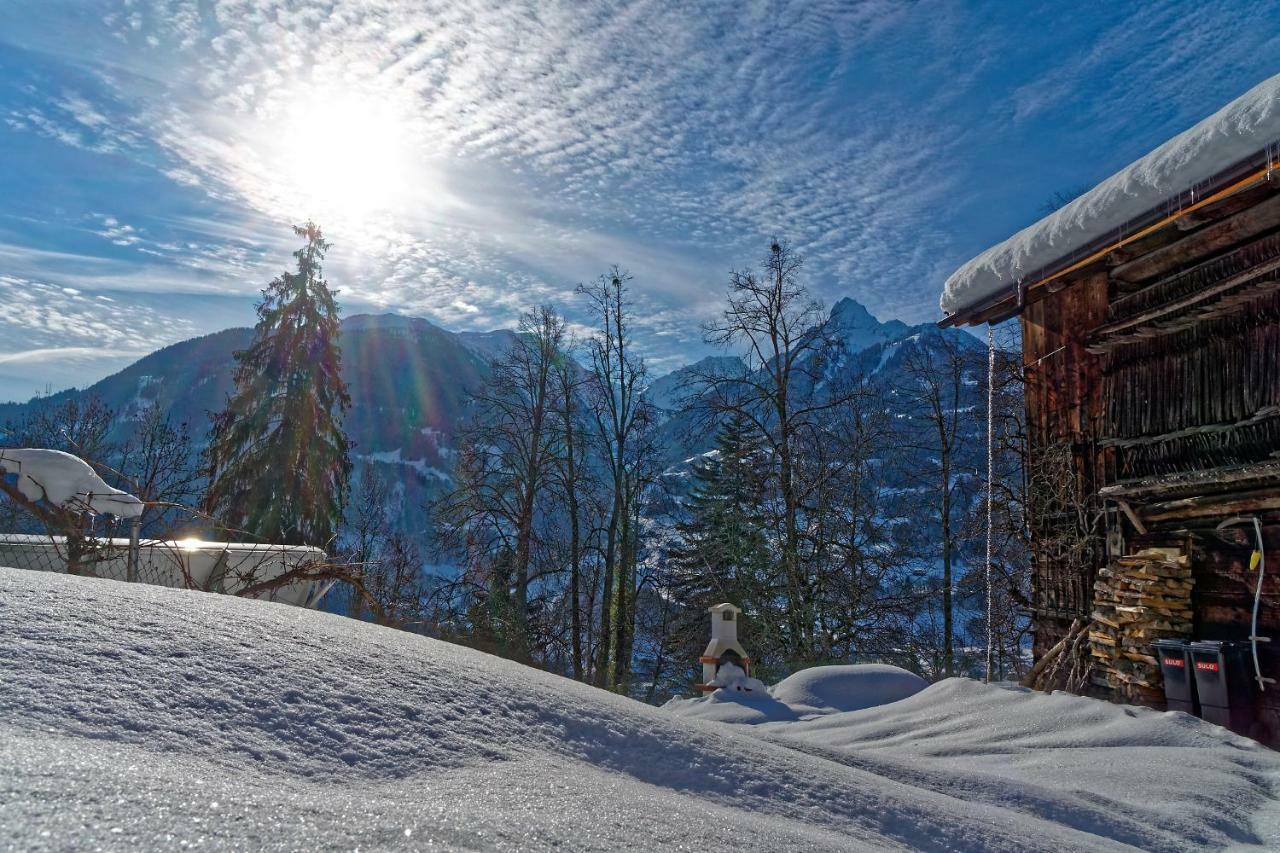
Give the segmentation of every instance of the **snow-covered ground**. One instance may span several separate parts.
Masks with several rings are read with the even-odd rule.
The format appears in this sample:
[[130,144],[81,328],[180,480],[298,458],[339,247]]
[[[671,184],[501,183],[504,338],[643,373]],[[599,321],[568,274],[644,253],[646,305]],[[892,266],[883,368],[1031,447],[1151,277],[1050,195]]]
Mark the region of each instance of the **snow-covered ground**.
[[811,675],[779,694],[805,711],[795,719],[742,726],[674,714],[467,649],[318,612],[210,594],[0,568],[0,846],[15,849],[431,849],[904,849],[1197,849],[1235,845],[1280,846],[1274,793],[1280,781],[1280,758],[1257,745],[1191,718],[952,680],[887,705],[841,712],[857,680]]

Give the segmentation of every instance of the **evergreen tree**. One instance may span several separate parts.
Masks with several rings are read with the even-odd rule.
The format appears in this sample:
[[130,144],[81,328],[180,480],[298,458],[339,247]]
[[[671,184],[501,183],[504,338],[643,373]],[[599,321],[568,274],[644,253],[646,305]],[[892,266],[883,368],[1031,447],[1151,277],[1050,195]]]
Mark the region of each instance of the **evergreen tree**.
[[731,417],[717,431],[714,452],[693,465],[694,486],[686,502],[690,517],[678,526],[683,538],[692,545],[696,545],[697,554],[686,555],[691,565],[703,564],[703,572],[714,574],[714,582],[722,587],[724,596],[746,591],[740,588],[750,577],[766,549],[764,534],[758,523],[761,494],[759,472],[755,469],[757,448],[751,437],[749,426],[743,417]]
[[228,398],[225,410],[214,416],[206,462],[209,484],[204,507],[227,529],[240,529],[277,544],[328,546],[343,512],[351,464],[341,418],[351,402],[340,374],[338,306],[322,274],[321,262],[328,247],[318,226],[310,222],[293,230],[307,241],[295,254],[298,271],[281,275],[263,290],[253,339],[248,349],[236,353],[235,392]]
[[690,649],[706,641],[706,607],[729,600],[758,617],[773,608],[767,578],[772,562],[768,540],[761,522],[763,494],[759,444],[753,440],[751,428],[743,416],[730,416],[717,431],[715,451],[693,466],[694,485],[685,502],[686,517],[677,525],[678,543],[672,555],[676,570],[672,588],[677,598],[685,605],[683,617],[677,621],[676,633],[687,634]]

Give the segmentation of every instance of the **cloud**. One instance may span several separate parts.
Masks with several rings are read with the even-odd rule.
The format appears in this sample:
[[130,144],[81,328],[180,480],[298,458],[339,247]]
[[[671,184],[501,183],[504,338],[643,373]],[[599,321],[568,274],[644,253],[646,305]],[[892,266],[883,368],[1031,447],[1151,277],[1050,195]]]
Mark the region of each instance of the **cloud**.
[[[281,152],[273,147],[299,98],[358,98],[390,106],[416,166],[403,179],[412,190],[400,206],[362,223],[336,223],[334,262],[360,274],[355,291],[362,299],[422,307],[438,319],[507,320],[539,298],[570,299],[576,281],[617,261],[644,268],[635,285],[661,308],[682,302],[706,287],[706,267],[690,275],[692,256],[723,258],[749,245],[751,258],[772,232],[782,231],[824,261],[841,254],[850,231],[874,231],[860,252],[888,252],[890,214],[875,198],[899,188],[898,203],[925,203],[937,182],[912,180],[909,164],[887,154],[911,150],[928,132],[910,123],[871,134],[855,127],[870,115],[829,117],[834,71],[908,11],[904,4],[816,2],[682,5],[472,2],[429,4],[410,2],[332,3],[235,0],[211,3],[202,19],[193,3],[136,3],[138,15],[113,18],[117,36],[133,45],[146,35],[183,54],[183,68],[141,73],[140,80],[170,79],[161,97],[142,98],[124,81],[117,97],[137,105],[139,121],[174,164],[165,174],[271,219],[298,219],[309,213],[295,204],[300,188],[281,181]],[[578,251],[606,245],[617,250],[586,271]],[[327,46],[313,65],[289,62],[317,41]],[[682,260],[669,266],[627,260],[663,254]],[[447,295],[456,289],[479,311],[461,311]],[[689,325],[681,344],[697,343],[696,325]],[[846,191],[857,175],[856,198]]]
[[0,353],[0,365],[47,365],[70,366],[80,364],[95,364],[104,359],[124,359],[133,360],[148,354],[152,350],[145,348],[128,348],[118,349],[94,347],[49,347],[9,353]]
[[163,315],[150,307],[97,294],[87,294],[71,288],[0,274],[0,356],[12,361],[30,359],[33,352],[51,352],[61,349],[78,353],[90,348],[104,353],[133,352],[144,353],[192,335],[195,325],[190,319]]
[[[90,291],[229,291],[250,295],[290,262],[289,223],[317,215],[335,244],[325,269],[346,303],[405,311],[470,330],[508,324],[537,302],[557,302],[579,327],[587,322],[573,288],[616,262],[634,272],[639,346],[664,365],[698,353],[698,322],[718,309],[729,269],[753,263],[773,235],[787,237],[806,258],[806,271],[820,297],[855,295],[880,316],[932,320],[941,280],[976,245],[1006,236],[1014,192],[1030,212],[1059,185],[1076,185],[1106,152],[1074,157],[1064,175],[1002,172],[1009,151],[1051,159],[1056,138],[1088,132],[1138,147],[1161,139],[1254,82],[1256,56],[1274,54],[1277,37],[1232,3],[1081,9],[1050,3],[967,7],[868,0],[709,0],[700,3],[513,0],[131,0],[102,4],[98,14],[22,22],[13,38],[81,74],[31,78],[36,94],[0,111],[8,127],[145,170],[165,183],[164,210],[152,198],[124,199],[76,219],[101,245],[54,251],[0,244],[0,259],[13,274]],[[389,184],[358,216],[332,189],[357,196],[367,179]],[[351,148],[373,151],[344,182],[332,173],[351,166]],[[342,114],[378,128],[343,126]]]

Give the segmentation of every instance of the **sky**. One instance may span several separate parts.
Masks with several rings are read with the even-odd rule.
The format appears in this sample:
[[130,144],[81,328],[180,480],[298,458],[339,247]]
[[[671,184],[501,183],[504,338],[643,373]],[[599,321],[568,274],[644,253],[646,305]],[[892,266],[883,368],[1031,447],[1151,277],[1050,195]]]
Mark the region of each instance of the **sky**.
[[1081,192],[1280,70],[1280,2],[890,2],[883,0],[701,0],[695,3],[501,0],[0,0],[0,401],[91,383],[168,343],[252,321],[257,292],[292,261],[294,223],[317,220],[332,244],[325,270],[346,313],[391,311],[425,317],[449,329],[512,327],[522,310],[552,302],[580,327],[588,321],[575,288],[617,264],[632,273],[636,344],[658,373],[708,353],[699,325],[722,307],[729,272],[755,265],[776,236],[803,254],[805,282],[825,304],[853,296],[883,320],[936,321],[941,283],[963,261],[1044,215],[1052,199]]

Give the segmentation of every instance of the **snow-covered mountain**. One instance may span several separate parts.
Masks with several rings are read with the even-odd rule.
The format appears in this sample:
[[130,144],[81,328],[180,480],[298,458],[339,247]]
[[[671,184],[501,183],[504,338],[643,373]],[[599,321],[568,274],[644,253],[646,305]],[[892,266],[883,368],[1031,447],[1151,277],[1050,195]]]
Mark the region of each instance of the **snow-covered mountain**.
[[[472,391],[484,384],[488,356],[513,341],[513,332],[453,333],[422,319],[387,314],[350,316],[342,321],[340,343],[343,353],[343,371],[353,404],[345,419],[356,465],[381,471],[394,486],[396,511],[405,529],[421,528],[421,508],[448,483],[457,429],[466,417]],[[83,390],[71,390],[29,403],[0,405],[0,425],[15,421],[36,405],[58,405],[66,399],[97,397],[117,413],[117,433],[127,435],[142,410],[158,406],[178,422],[186,422],[198,443],[203,444],[211,412],[218,410],[233,387],[234,353],[250,344],[252,329],[236,328],[175,344],[151,354],[122,371]]]
[[[833,306],[828,317],[827,331],[835,346],[834,351],[823,353],[824,362],[819,373],[825,382],[835,385],[856,378],[870,378],[879,384],[891,399],[893,388],[905,382],[911,355],[921,350],[937,353],[952,347],[978,360],[985,347],[972,334],[956,329],[942,329],[931,323],[910,326],[898,320],[880,321],[855,299],[843,298]],[[711,357],[675,371],[655,382],[651,396],[668,417],[661,427],[663,460],[669,466],[709,449],[713,437],[700,416],[679,409],[697,394],[698,378],[714,373],[730,377],[748,369],[738,357]]]
[[838,301],[831,309],[829,321],[829,329],[833,334],[841,339],[848,350],[852,352],[859,352],[875,346],[899,340],[911,333],[912,327],[896,319],[882,322],[873,316],[861,303],[847,297]]
[[743,361],[735,356],[709,356],[689,365],[677,369],[653,381],[648,388],[647,398],[662,411],[669,414],[679,410],[688,396],[695,393],[702,379],[709,376],[739,377],[746,374],[747,368]]
[[[448,486],[458,429],[468,415],[471,392],[483,385],[490,361],[516,340],[514,331],[451,332],[420,318],[384,314],[347,316],[340,325],[344,375],[350,387],[352,406],[346,421],[356,465],[377,470],[394,484],[398,521],[406,530],[421,530],[423,506]],[[0,404],[0,425],[17,420],[35,405],[57,404],[69,398],[98,397],[117,413],[119,434],[124,435],[145,409],[158,406],[178,422],[187,422],[198,442],[203,442],[210,412],[217,411],[232,388],[233,353],[248,346],[253,330],[240,327],[185,341],[150,354],[124,370],[85,389],[68,391],[26,403]],[[909,326],[897,320],[879,321],[854,299],[841,299],[831,310],[829,327],[842,346],[825,369],[829,376],[876,374],[888,387],[900,379],[906,355],[914,347],[933,347],[945,338],[978,352],[982,344],[966,332],[939,329],[931,324]],[[711,356],[656,379],[649,390],[650,397],[664,413],[660,444],[662,462],[673,464],[710,448],[713,435],[697,417],[679,411],[684,398],[697,391],[696,378],[710,374],[738,375],[747,369],[736,356]]]
[[[790,678],[768,695],[720,694],[673,709],[658,708],[471,649],[334,615],[236,597],[0,567],[0,844],[25,851],[85,849],[464,850],[1125,850],[1276,849],[1280,844],[1279,760],[1271,750],[1194,717],[950,678],[897,701],[848,677]],[[803,719],[768,713],[776,705],[798,702],[807,710]],[[754,710],[773,724],[729,724]],[[857,696],[861,710],[842,711],[842,697]]]

